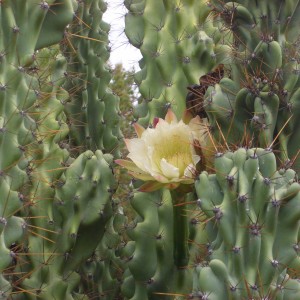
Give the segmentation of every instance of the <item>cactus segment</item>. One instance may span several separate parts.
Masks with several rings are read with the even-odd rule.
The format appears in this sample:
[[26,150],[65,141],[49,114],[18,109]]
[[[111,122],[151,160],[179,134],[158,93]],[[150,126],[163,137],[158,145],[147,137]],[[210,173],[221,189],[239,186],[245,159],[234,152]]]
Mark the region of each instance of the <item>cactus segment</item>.
[[[200,207],[216,232],[216,238],[209,243],[211,251],[208,266],[199,267],[196,271],[198,277],[197,288],[203,292],[212,293],[219,299],[226,295],[226,299],[240,299],[244,297],[270,297],[277,300],[278,293],[277,286],[282,283],[283,299],[288,299],[294,292],[299,294],[300,288],[299,282],[294,279],[290,267],[294,261],[298,261],[298,255],[293,246],[298,242],[300,210],[300,188],[295,171],[288,169],[284,171],[277,170],[276,163],[276,157],[271,150],[239,148],[235,153],[229,152],[215,159],[215,165],[216,175],[205,172],[201,173],[195,185]],[[296,290],[291,293],[287,287],[291,282]],[[206,273],[211,273],[212,281],[205,280]],[[217,291],[211,283],[215,281],[219,283]],[[219,192],[211,187],[218,187]],[[215,193],[219,193],[216,197]]]

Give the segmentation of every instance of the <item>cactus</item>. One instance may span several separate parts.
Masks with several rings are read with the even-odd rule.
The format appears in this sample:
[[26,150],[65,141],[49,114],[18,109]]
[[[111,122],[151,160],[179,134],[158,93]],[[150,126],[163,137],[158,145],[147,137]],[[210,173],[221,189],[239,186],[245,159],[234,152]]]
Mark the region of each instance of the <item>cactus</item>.
[[[77,6],[76,2],[64,1],[43,1],[39,4],[28,1],[13,1],[0,4],[1,59],[0,63],[1,103],[1,146],[3,158],[1,168],[1,212],[1,259],[0,286],[2,299],[27,299],[86,299],[88,291],[80,289],[80,275],[74,272],[95,250],[104,233],[105,224],[111,218],[111,195],[115,187],[112,171],[112,156],[94,148],[95,152],[87,152],[73,160],[72,145],[68,145],[69,133],[64,105],[70,96],[64,87],[67,62],[60,50],[58,43],[66,36],[65,28],[72,20]],[[112,120],[104,131],[106,152],[117,146],[114,134],[119,134],[116,120]],[[114,99],[115,105],[107,106],[106,115],[116,112],[117,99]],[[105,84],[98,89],[100,93],[104,88]],[[91,230],[98,226],[98,232]],[[69,212],[74,212],[70,219]],[[95,1],[95,5],[103,2]]]
[[[51,86],[42,76],[38,77],[36,73],[39,67],[35,51],[44,46],[43,35],[52,34],[52,41],[48,41],[48,45],[57,43],[63,38],[63,29],[73,17],[73,2],[65,0],[58,5],[55,1],[37,3],[22,1],[0,2],[0,33],[1,37],[0,46],[0,99],[2,104],[0,109],[1,127],[1,192],[2,198],[1,203],[2,219],[1,242],[1,297],[5,298],[22,293],[18,286],[24,275],[15,275],[15,268],[26,261],[26,257],[20,261],[20,257],[25,254],[28,245],[27,236],[31,234],[37,234],[38,229],[31,224],[31,216],[25,213],[33,202],[30,198],[30,191],[32,173],[39,171],[31,169],[40,165],[43,159],[47,159],[49,151],[53,150],[52,155],[55,155],[55,147],[50,146],[52,142],[65,134],[64,124],[60,124],[60,115],[61,111],[57,105],[56,97],[64,97],[63,93],[59,96],[55,83]],[[56,21],[56,26],[50,28],[44,25],[53,17]],[[53,79],[57,79],[56,67],[54,67]],[[62,59],[57,59],[57,66],[63,64]],[[51,9],[51,5],[57,6],[54,13]],[[44,169],[48,168],[51,162],[45,164]],[[27,22],[29,15],[31,22]],[[41,112],[38,106],[42,107]]]
[[[37,292],[42,299],[57,297],[61,299],[73,299],[71,296],[74,291],[80,292],[79,286],[80,282],[80,275],[73,272],[84,262],[88,259],[96,248],[104,233],[104,226],[111,216],[111,207],[110,203],[111,193],[111,186],[113,181],[112,174],[109,164],[111,163],[111,157],[105,155],[99,150],[95,152],[88,151],[80,155],[70,166],[60,179],[64,186],[57,186],[54,190],[55,194],[54,199],[50,202],[53,213],[53,218],[47,227],[43,224],[43,237],[33,235],[29,237],[29,247],[32,252],[43,254],[43,263],[33,255],[29,255],[28,259],[32,269],[28,271],[31,275],[23,280],[22,285],[24,289],[30,286],[33,290]],[[28,295],[27,299],[34,299]],[[53,282],[53,278],[58,279]]]
[[[215,174],[209,174],[203,170],[195,184],[198,200],[194,201],[192,194],[185,203],[179,202],[179,190],[150,193],[136,193],[131,201],[132,206],[138,214],[137,218],[126,226],[128,235],[131,241],[127,243],[120,256],[125,262],[124,280],[122,286],[122,292],[126,299],[158,299],[163,296],[169,299],[176,295],[199,298],[204,297],[211,299],[240,299],[248,297],[259,299],[297,299],[300,293],[298,244],[300,210],[300,186],[297,180],[296,172],[291,169],[277,168],[276,157],[271,150],[241,148],[236,151],[216,155],[214,166]],[[194,207],[197,202],[198,208]]]
[[[111,75],[106,63],[109,56],[108,37],[109,25],[101,20],[107,6],[102,0],[70,1],[49,0],[38,3],[14,0],[0,2],[0,141],[1,149],[0,184],[0,299],[129,299],[134,300],[187,298],[194,299],[294,299],[300,298],[299,269],[300,186],[297,173],[299,165],[298,108],[299,80],[297,23],[299,8],[298,1],[214,1],[209,2],[189,0],[177,1],[124,0],[127,8],[125,32],[130,42],[142,51],[141,70],[134,76],[143,98],[135,113],[142,126],[154,120],[153,128],[171,105],[178,118],[191,119],[185,111],[186,87],[199,81],[200,85],[189,88],[196,96],[200,109],[189,109],[208,119],[207,127],[212,146],[203,139],[195,138],[193,127],[187,140],[183,138],[175,151],[161,147],[158,155],[168,155],[175,161],[183,143],[189,143],[184,149],[191,151],[187,168],[180,162],[175,171],[165,157],[151,156],[151,166],[159,161],[164,163],[163,175],[122,161],[138,179],[151,181],[143,185],[138,181],[133,182],[134,193],[123,196],[114,196],[117,185],[113,170],[120,140],[118,99],[108,88]],[[175,114],[168,113],[167,124],[177,123]],[[144,131],[140,125],[134,124],[140,139]],[[211,151],[215,156],[213,163],[205,157]],[[129,198],[131,207],[123,205]],[[126,142],[127,146],[134,147],[134,142]],[[154,141],[165,142],[163,137]]]
[[122,233],[124,224],[126,222],[126,218],[123,213],[117,210],[113,210],[113,216],[107,224],[104,235],[94,252],[81,266],[79,273],[81,276],[81,282],[82,290],[87,290],[89,295],[97,295],[104,299],[117,299],[118,297],[123,300],[121,290],[122,276],[125,269],[125,263],[118,254],[120,252],[126,243]]
[[188,267],[193,264],[197,254],[195,238],[191,229],[189,234],[188,226],[193,226],[193,218],[185,215],[188,210],[188,205],[174,206],[173,201],[178,198],[174,193],[171,197],[170,191],[166,190],[146,194],[144,193],[136,193],[130,203],[137,213],[137,218],[127,225],[127,234],[131,240],[126,245],[121,253],[121,257],[126,263],[127,269],[123,277],[122,292],[126,299],[159,299],[164,296],[168,300],[174,294],[178,293],[185,294],[192,288],[192,268]]
[[[299,170],[299,144],[298,131],[299,93],[298,36],[295,30],[298,18],[299,4],[295,1],[290,1],[288,5],[283,5],[283,1],[274,1],[269,3],[262,1],[256,3],[248,1],[225,2],[211,1],[212,13],[218,16],[215,21],[223,23],[223,30],[226,34],[231,35],[231,49],[229,57],[228,68],[232,71],[216,85],[208,88],[203,100],[205,109],[208,116],[213,134],[219,142],[225,137],[229,144],[257,146],[265,148],[270,147],[280,150],[279,160],[283,163],[289,163]],[[221,127],[222,135],[217,127]]]
[[[177,263],[174,255],[161,266],[158,262],[164,255],[156,253],[158,241],[151,242],[151,247],[143,249],[146,238],[141,231],[148,232],[155,237],[159,235],[157,227],[161,222],[154,205],[161,196],[154,194],[149,195],[135,194],[131,204],[138,214],[136,224],[127,232],[134,242],[127,244],[128,269],[123,285],[125,296],[130,299],[155,299],[159,295],[167,297],[182,296],[193,299],[220,299],[224,297],[231,299],[253,298],[258,299],[297,299],[299,295],[298,271],[299,199],[299,187],[295,171],[288,169],[293,165],[297,167],[297,157],[299,150],[298,139],[289,139],[297,134],[297,113],[298,53],[295,49],[297,35],[291,26],[296,23],[298,8],[297,1],[284,8],[281,1],[269,4],[264,1],[249,3],[249,7],[235,2],[211,1],[209,5],[210,13],[204,12],[206,34],[210,39],[211,50],[219,54],[213,59],[201,60],[203,64],[201,69],[193,65],[200,78],[200,91],[197,95],[201,112],[208,117],[208,127],[214,148],[205,150],[216,153],[215,166],[204,165],[208,170],[201,174],[195,186],[199,199],[200,210],[196,216],[207,215],[206,227],[189,228],[195,235],[191,242],[198,245],[198,250],[181,247],[180,256],[187,258],[181,266],[194,265],[192,278],[188,271],[184,276],[185,283],[182,287],[171,275],[166,285],[155,277],[157,268],[167,270],[166,262],[170,260],[169,273],[178,274]],[[129,11],[126,17],[126,32],[130,42],[141,50],[143,57],[140,64],[142,70],[135,75],[142,96],[150,101],[144,101],[137,109],[140,124],[148,124],[154,117],[164,114],[165,106],[156,100],[169,93],[162,90],[160,81],[170,82],[170,77],[178,74],[185,86],[174,84],[180,91],[176,92],[178,99],[169,102],[176,113],[181,116],[184,108],[182,92],[187,85],[196,82],[193,71],[185,78],[185,68],[173,59],[179,54],[181,41],[172,46],[165,34],[169,23],[176,37],[182,24],[191,24],[192,12],[179,23],[173,8],[178,6],[177,13],[184,13],[187,8],[201,9],[202,2],[196,4],[191,1],[149,3],[145,1],[124,1]],[[168,214],[170,228],[177,223],[184,227],[183,212],[177,214],[171,208]],[[176,253],[175,233],[167,230],[166,238],[170,253]],[[143,262],[144,269],[139,267],[142,263],[141,253],[146,253],[152,264]],[[224,72],[205,74],[215,66],[221,71],[224,63]],[[240,149],[223,155],[219,151]],[[185,48],[196,52],[201,46],[197,40],[199,47]],[[200,218],[191,218],[195,223],[204,221]],[[147,13],[156,6],[156,13]],[[220,39],[223,30],[227,38]],[[294,218],[289,221],[288,216],[294,213]],[[267,149],[248,149],[254,146]],[[246,189],[245,193],[239,193],[242,188]],[[265,194],[259,195],[264,187]],[[239,221],[243,228],[237,228]],[[291,112],[288,108],[294,108],[295,112]],[[208,244],[202,243],[205,238]],[[144,200],[144,208],[140,203]],[[289,62],[291,54],[293,59]]]
[[291,169],[277,169],[276,158],[272,151],[257,148],[248,150],[241,148],[236,151],[217,155],[215,159],[215,174],[201,173],[195,185],[198,197],[197,203],[207,218],[207,234],[209,251],[205,262],[195,266],[196,283],[193,291],[200,291],[209,295],[209,299],[241,299],[245,298],[266,299],[297,299],[300,294],[300,282],[292,278],[299,278],[298,238],[299,232],[300,206],[300,188],[295,171]]
[[[141,51],[143,57],[139,64],[141,69],[134,77],[143,99],[135,111],[141,125],[148,125],[156,117],[163,117],[170,105],[179,118],[185,109],[186,86],[198,83],[199,76],[208,72],[215,65],[216,61],[221,61],[223,57],[223,46],[216,47],[214,42],[220,39],[218,32],[206,18],[209,12],[209,8],[204,1],[148,1],[144,0],[130,1],[123,2],[128,10],[125,19],[125,31],[130,43]],[[214,37],[209,37],[208,32]]]
[[63,46],[63,50],[68,60],[68,67],[65,74],[67,79],[65,86],[66,90],[69,91],[70,97],[65,104],[65,108],[70,126],[70,131],[71,145],[76,148],[80,148],[79,152],[88,149],[94,150],[99,149],[108,153],[114,152],[118,156],[118,141],[121,137],[119,126],[118,98],[109,90],[108,85],[111,79],[110,71],[106,63],[109,57],[108,38],[109,25],[102,20],[102,16],[106,9],[106,5],[104,1],[96,1],[91,0],[80,3],[74,19],[65,33],[65,42]]

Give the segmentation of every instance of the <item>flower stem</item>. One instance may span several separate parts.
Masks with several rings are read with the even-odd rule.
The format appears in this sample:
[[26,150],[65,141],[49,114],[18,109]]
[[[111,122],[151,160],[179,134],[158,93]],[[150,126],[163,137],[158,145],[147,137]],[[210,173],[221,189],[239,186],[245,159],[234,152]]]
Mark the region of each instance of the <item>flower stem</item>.
[[176,189],[171,191],[172,198],[173,202],[174,224],[173,223],[174,229],[174,264],[179,268],[187,267],[189,259],[188,238],[189,231],[188,230],[188,219],[186,210],[185,206],[185,199],[186,193],[184,193],[178,189]]

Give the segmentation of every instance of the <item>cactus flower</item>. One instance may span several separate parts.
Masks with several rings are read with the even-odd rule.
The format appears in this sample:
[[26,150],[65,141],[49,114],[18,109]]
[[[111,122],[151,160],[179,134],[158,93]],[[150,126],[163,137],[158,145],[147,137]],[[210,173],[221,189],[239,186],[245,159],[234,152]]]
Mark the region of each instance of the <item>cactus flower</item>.
[[128,139],[124,139],[129,152],[127,157],[132,161],[126,160],[116,160],[116,163],[128,169],[130,174],[134,177],[148,182],[139,189],[142,191],[152,191],[163,187],[167,187],[171,189],[177,188],[181,184],[190,184],[194,182],[196,168],[196,164],[200,161],[200,156],[196,154],[194,145],[195,133],[195,119],[186,118],[189,123],[188,125],[182,120],[178,121],[174,113],[170,109],[164,119],[158,118],[154,120],[154,127],[145,129],[137,123],[134,125],[138,138]]

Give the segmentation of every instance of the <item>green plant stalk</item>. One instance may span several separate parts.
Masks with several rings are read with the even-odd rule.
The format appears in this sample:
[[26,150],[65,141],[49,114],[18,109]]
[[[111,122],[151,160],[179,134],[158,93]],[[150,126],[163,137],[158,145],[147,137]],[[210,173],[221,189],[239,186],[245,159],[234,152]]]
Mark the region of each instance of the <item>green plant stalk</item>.
[[188,242],[189,232],[188,221],[189,219],[186,212],[186,206],[185,201],[186,203],[185,197],[186,195],[177,189],[171,191],[173,202],[174,222],[173,227],[174,225],[174,262],[178,269],[188,266],[189,256]]

